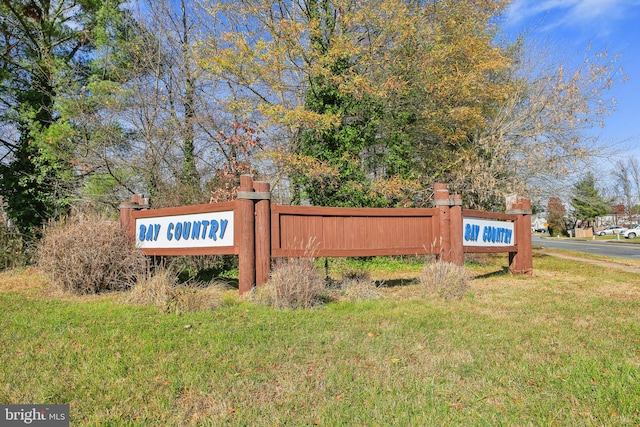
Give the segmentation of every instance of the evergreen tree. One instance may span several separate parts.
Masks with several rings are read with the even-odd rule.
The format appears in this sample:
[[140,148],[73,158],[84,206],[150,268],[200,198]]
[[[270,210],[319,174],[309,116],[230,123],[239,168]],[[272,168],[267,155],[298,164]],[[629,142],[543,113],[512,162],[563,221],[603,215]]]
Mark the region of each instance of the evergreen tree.
[[71,118],[62,116],[60,106],[64,100],[73,96],[72,90],[81,87],[91,74],[90,57],[95,48],[94,37],[98,29],[107,22],[109,14],[120,13],[121,0],[13,0],[0,3],[0,127],[4,130],[1,142],[3,150],[0,166],[0,191],[7,204],[7,214],[26,236],[36,236],[40,226],[47,220],[65,212],[69,206],[75,181],[80,171],[75,167],[74,132]]
[[575,184],[573,194],[570,203],[574,210],[576,217],[583,220],[592,221],[597,217],[602,216],[610,212],[612,200],[605,200],[597,188],[593,174],[589,172],[579,181]]

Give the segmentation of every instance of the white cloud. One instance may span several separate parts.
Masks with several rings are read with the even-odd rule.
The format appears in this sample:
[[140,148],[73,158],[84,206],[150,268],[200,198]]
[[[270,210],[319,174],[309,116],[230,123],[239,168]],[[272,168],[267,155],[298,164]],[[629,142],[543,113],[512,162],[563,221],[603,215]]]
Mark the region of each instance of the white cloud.
[[590,25],[596,22],[605,26],[612,24],[618,19],[624,18],[629,10],[640,6],[640,0],[521,0],[514,0],[506,13],[507,25],[518,25],[527,21],[541,21],[546,29],[562,26],[577,26]]

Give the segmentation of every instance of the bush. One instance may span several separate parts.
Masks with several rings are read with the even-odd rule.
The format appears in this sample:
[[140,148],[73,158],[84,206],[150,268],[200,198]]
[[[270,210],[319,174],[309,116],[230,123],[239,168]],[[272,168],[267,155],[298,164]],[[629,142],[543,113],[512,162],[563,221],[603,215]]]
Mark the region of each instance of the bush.
[[5,222],[0,217],[0,271],[10,269],[27,265],[30,260],[30,255],[33,255],[33,250],[28,251],[22,237],[17,230],[9,228]]
[[382,296],[374,282],[366,277],[355,277],[351,278],[344,278],[340,285],[340,297],[353,302],[363,301],[382,298]]
[[324,295],[324,278],[317,268],[313,258],[288,258],[277,260],[268,283],[254,292],[252,298],[256,301],[280,308],[309,308],[319,304],[322,300]]
[[131,304],[150,305],[161,308],[164,312],[178,313],[200,311],[214,310],[223,305],[225,298],[225,293],[228,287],[219,281],[209,284],[197,283],[199,284],[180,285],[177,274],[166,268],[157,268],[154,272],[149,272],[133,286],[127,296],[126,301]]
[[461,299],[464,294],[468,289],[467,279],[464,267],[456,265],[452,263],[436,261],[436,262],[427,264],[423,269],[420,276],[420,282],[428,294],[437,294],[445,299]]
[[145,257],[141,252],[132,248],[119,223],[94,215],[82,215],[61,222],[45,229],[44,236],[38,247],[37,263],[53,287],[60,291],[78,294],[93,294],[106,291],[118,291],[128,289],[145,270]]
[[139,277],[135,285],[131,287],[130,291],[127,295],[126,300],[128,303],[142,305],[150,305],[160,307],[165,310],[169,307],[173,290],[178,284],[177,276],[168,269],[164,268],[158,268],[154,271],[147,271],[145,275]]

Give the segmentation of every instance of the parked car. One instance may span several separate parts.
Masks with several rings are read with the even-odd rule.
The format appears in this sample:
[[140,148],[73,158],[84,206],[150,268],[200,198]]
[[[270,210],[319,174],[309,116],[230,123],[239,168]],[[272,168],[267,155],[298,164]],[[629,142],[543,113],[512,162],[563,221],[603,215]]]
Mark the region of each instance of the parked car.
[[622,236],[629,239],[633,239],[640,235],[640,224],[638,224],[633,227],[628,229],[621,233]]
[[627,228],[626,227],[618,226],[609,226],[600,231],[596,231],[596,234],[601,236],[610,235],[620,234],[627,230]]

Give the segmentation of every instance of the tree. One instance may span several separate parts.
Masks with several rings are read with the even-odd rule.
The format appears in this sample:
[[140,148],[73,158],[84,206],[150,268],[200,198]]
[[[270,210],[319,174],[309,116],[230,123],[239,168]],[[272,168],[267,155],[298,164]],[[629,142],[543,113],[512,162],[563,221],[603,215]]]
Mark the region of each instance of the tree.
[[634,156],[625,160],[617,160],[611,173],[614,179],[614,191],[616,196],[622,203],[624,211],[621,215],[629,217],[633,213],[634,207],[640,203],[640,165]]
[[592,142],[583,131],[601,123],[614,104],[604,95],[620,75],[615,60],[604,53],[588,54],[578,66],[569,66],[566,60],[535,50],[523,37],[514,44],[496,44],[500,14],[505,10],[506,2],[485,0],[410,2],[398,0],[358,2],[346,0],[245,0],[237,2],[215,2],[210,13],[218,19],[219,32],[209,40],[205,65],[229,83],[231,95],[226,104],[230,111],[247,112],[247,117],[260,124],[277,165],[315,199],[340,204],[348,198],[344,194],[332,201],[330,196],[352,186],[348,193],[356,196],[358,188],[375,197],[376,182],[384,181],[389,189],[397,183],[413,191],[396,191],[399,200],[427,201],[422,190],[435,181],[449,182],[451,190],[465,195],[468,206],[489,207],[501,204],[504,192],[526,194],[545,188],[544,182],[567,174],[593,153]]
[[503,192],[514,192],[533,196],[554,195],[566,178],[582,170],[590,158],[599,154],[598,143],[590,130],[594,127],[603,126],[605,118],[615,107],[615,101],[606,94],[614,84],[625,79],[615,58],[604,52],[592,52],[588,49],[583,58],[573,65],[568,59],[571,55],[556,54],[549,49],[562,50],[557,47],[540,47],[523,38],[512,47],[512,62],[506,78],[511,84],[506,98],[496,106],[496,112],[481,131],[474,136],[476,149],[462,159],[460,166],[450,178],[455,184],[451,187],[464,194],[476,192],[475,203],[489,202]]
[[48,219],[65,212],[69,205],[78,176],[83,173],[74,166],[73,125],[60,114],[60,104],[63,99],[74,96],[72,90],[83,84],[91,75],[89,61],[95,47],[94,38],[100,24],[100,16],[121,13],[119,0],[67,0],[51,1],[13,0],[0,3],[0,125],[4,131],[1,141],[4,152],[0,166],[0,190],[7,205],[7,213],[24,235],[35,236],[39,227]]
[[601,196],[599,191],[596,187],[594,175],[589,172],[580,180],[574,186],[574,192],[572,197],[570,203],[574,210],[576,218],[589,221],[594,221],[596,217],[603,216],[611,211],[611,200],[606,200]]
[[547,218],[549,234],[552,236],[556,236],[566,234],[566,226],[565,209],[564,205],[560,199],[556,197],[553,197],[549,199],[547,207]]
[[[196,47],[208,32],[210,23],[197,2],[184,0],[178,2],[141,0],[136,15],[136,31],[126,44],[115,49],[111,42],[102,47],[96,60],[114,76],[107,84],[100,82],[90,86],[85,97],[73,100],[77,118],[86,132],[86,161],[94,172],[86,189],[93,198],[116,205],[123,198],[122,192],[142,192],[149,195],[152,204],[156,207],[200,203],[219,197],[212,186],[224,176],[226,181],[229,171],[236,171],[253,162],[252,154],[259,146],[254,136],[243,137],[255,131],[254,127],[219,108],[217,92],[222,91],[216,78],[199,65]],[[239,138],[248,144],[239,144]]]

